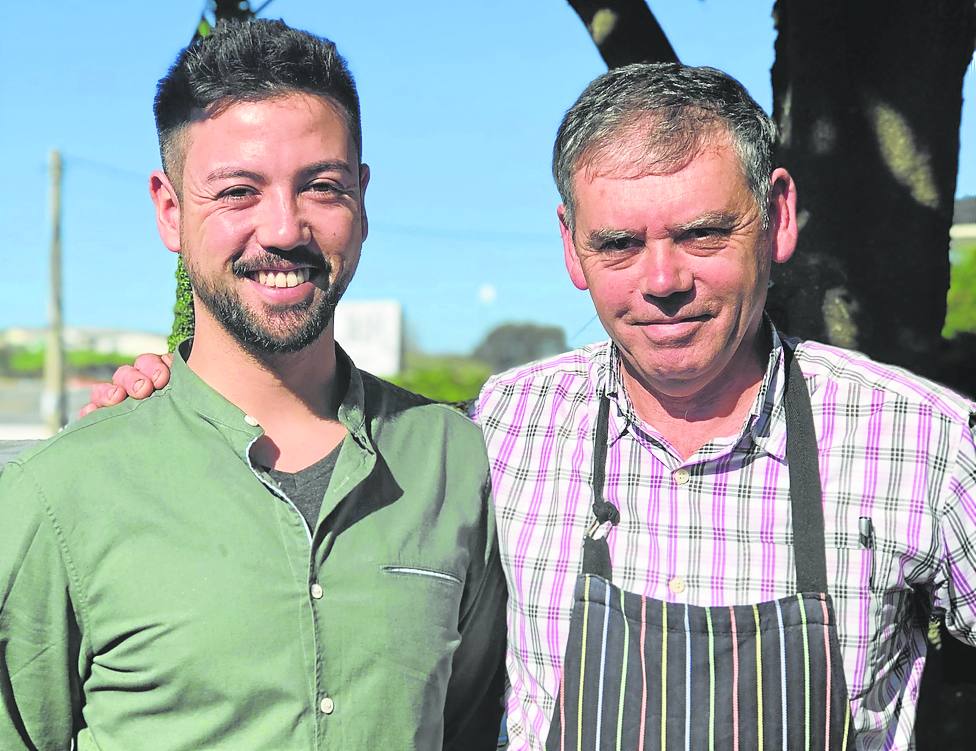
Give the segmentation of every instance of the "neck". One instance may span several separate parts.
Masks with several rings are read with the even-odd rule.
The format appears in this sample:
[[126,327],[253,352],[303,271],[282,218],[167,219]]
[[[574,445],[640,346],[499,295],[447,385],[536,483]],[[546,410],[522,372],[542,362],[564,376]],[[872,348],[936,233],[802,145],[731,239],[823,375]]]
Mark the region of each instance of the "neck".
[[765,374],[765,364],[768,360],[769,342],[761,330],[756,337],[742,345],[729,364],[718,376],[688,394],[679,390],[670,393],[653,387],[639,376],[622,357],[621,370],[623,383],[635,411],[646,422],[660,432],[685,460],[709,441],[736,433],[741,427],[757,395]]
[[[197,316],[192,350],[187,362],[191,370],[211,387],[258,422],[266,434],[252,447],[252,458],[265,466],[291,471],[310,465],[338,443],[345,431],[337,421],[339,395],[336,374],[336,358],[332,324],[311,344],[299,352],[269,355],[251,353],[218,324],[207,316]],[[307,441],[313,434],[324,439],[324,443]]]

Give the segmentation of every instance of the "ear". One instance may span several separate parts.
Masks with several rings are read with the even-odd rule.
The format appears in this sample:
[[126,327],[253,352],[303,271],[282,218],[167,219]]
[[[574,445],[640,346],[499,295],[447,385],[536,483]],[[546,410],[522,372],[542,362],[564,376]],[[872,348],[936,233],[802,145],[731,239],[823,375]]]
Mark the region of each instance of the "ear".
[[769,230],[771,241],[771,260],[776,263],[784,263],[794,254],[798,238],[798,230],[796,218],[797,189],[792,177],[785,168],[778,168],[772,173],[769,200],[769,213],[770,221]]
[[576,251],[572,231],[568,226],[565,206],[561,203],[557,208],[557,214],[564,253],[564,264],[575,287],[580,290],[588,290],[588,285],[583,272],[579,257]]
[[362,240],[365,240],[368,234],[368,219],[365,204],[365,194],[370,178],[370,167],[366,164],[360,164],[360,202],[361,220]]
[[181,251],[180,226],[181,209],[178,194],[165,173],[160,170],[156,170],[150,175],[149,186],[150,194],[155,208],[157,228],[163,244],[170,250],[177,253]]

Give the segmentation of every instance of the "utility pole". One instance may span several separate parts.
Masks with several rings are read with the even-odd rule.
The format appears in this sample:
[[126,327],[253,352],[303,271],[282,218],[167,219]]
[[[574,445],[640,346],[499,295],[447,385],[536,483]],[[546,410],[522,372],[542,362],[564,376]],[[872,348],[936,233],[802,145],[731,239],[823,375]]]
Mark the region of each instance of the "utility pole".
[[60,152],[55,148],[50,154],[50,172],[51,186],[50,203],[51,221],[49,327],[45,351],[44,368],[44,387],[41,406],[46,424],[51,434],[57,433],[67,422],[67,411],[65,387],[62,308],[61,245],[61,207],[62,161]]

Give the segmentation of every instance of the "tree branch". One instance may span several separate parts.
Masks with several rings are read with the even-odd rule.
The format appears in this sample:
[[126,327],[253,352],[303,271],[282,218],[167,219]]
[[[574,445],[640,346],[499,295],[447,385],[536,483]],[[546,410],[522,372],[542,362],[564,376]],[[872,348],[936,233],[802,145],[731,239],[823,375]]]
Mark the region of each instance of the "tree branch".
[[660,25],[644,0],[567,0],[587,28],[601,56],[609,68],[613,68],[636,62],[678,62],[678,58]]

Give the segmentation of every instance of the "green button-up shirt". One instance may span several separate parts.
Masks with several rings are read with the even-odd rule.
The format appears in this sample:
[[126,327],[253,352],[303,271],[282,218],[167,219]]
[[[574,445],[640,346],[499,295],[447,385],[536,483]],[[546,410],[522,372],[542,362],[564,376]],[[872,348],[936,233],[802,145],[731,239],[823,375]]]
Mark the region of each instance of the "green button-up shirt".
[[505,586],[498,564],[484,444],[479,428],[451,409],[410,394],[356,369],[339,353],[351,376],[338,416],[348,430],[314,531],[247,453],[262,431],[256,422],[201,381],[177,356],[170,384],[152,398],[103,409],[9,463],[0,476],[0,749],[67,749],[74,738],[78,751],[234,749],[469,749],[493,747],[500,715]]

